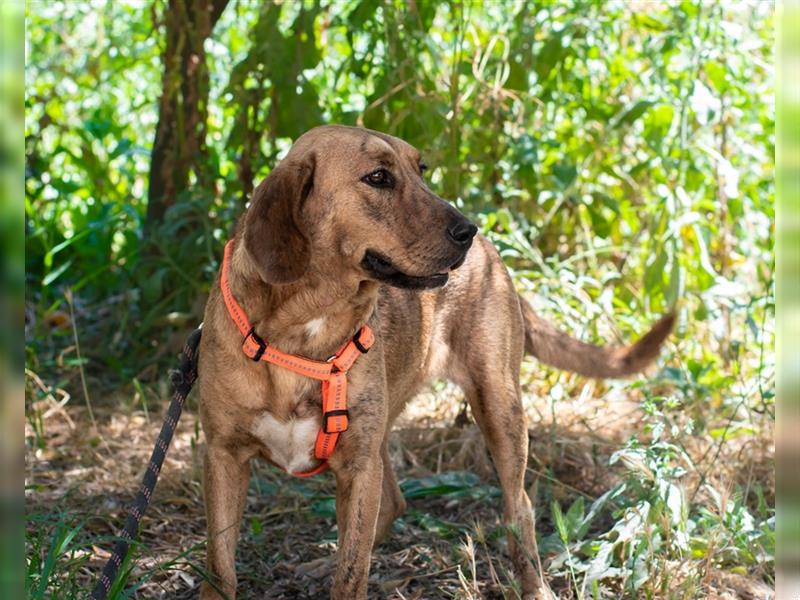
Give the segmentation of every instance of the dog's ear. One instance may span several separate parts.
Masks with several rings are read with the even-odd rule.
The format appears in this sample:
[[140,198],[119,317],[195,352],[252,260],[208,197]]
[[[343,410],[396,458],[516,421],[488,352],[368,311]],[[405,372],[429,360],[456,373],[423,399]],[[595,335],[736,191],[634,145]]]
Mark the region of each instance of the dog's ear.
[[244,239],[245,248],[255,263],[263,280],[271,284],[286,284],[297,280],[305,273],[310,261],[309,241],[302,225],[301,209],[312,189],[315,163],[313,154],[302,160],[282,161],[254,191],[253,198],[245,218]]

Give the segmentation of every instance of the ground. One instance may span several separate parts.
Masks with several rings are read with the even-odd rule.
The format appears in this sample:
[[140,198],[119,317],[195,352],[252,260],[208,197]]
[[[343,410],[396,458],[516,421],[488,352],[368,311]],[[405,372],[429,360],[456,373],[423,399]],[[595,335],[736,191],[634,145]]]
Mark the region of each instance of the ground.
[[[506,553],[499,492],[492,466],[480,433],[463,407],[459,390],[443,383],[414,400],[391,433],[391,457],[408,500],[408,513],[396,523],[392,535],[373,555],[369,598],[518,598]],[[38,434],[29,422],[26,434],[29,442],[43,435],[44,444],[29,446],[27,457],[27,495],[29,538],[37,537],[31,528],[53,528],[54,521],[86,522],[78,536],[87,542],[70,556],[78,565],[72,584],[85,589],[101,569],[112,543],[107,539],[121,523],[155,441],[165,404],[152,403],[149,412],[125,399],[111,397],[94,411],[99,430],[95,434],[86,410],[72,401],[61,407],[52,394]],[[566,507],[580,494],[590,503],[620,480],[622,468],[609,466],[609,457],[633,434],[641,433],[643,416],[638,399],[603,388],[600,395],[596,383],[569,378],[567,387],[580,393],[554,403],[551,394],[528,381],[524,398],[530,425],[530,455],[526,482],[530,496],[540,500],[536,527],[541,541],[555,531],[548,506],[553,499]],[[240,598],[325,598],[336,537],[333,502],[334,481],[330,473],[311,479],[294,479],[266,464],[255,464],[237,558]],[[194,400],[191,396],[166,459],[151,506],[142,523],[139,557],[130,579],[139,598],[195,598],[202,578],[205,526],[201,487],[201,456],[203,441]],[[772,593],[759,577],[721,571],[710,566],[694,598],[770,598]],[[738,474],[742,483],[771,469],[770,448],[739,448],[739,464],[750,466]],[[548,576],[549,584],[558,598],[576,597],[568,578]],[[613,522],[607,517],[591,526],[605,532]],[[545,570],[556,554],[540,552]],[[115,404],[124,408],[103,408]]]

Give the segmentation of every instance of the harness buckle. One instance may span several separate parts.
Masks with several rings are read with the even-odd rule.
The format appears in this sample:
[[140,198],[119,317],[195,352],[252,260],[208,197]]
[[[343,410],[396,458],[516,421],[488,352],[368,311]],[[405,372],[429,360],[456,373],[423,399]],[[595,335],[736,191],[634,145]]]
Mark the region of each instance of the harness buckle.
[[360,328],[353,337],[352,340],[357,349],[363,354],[366,354],[369,350],[369,348],[364,346],[360,341],[360,337],[363,330],[364,329]]
[[246,356],[255,362],[258,362],[261,358],[266,350],[268,345],[255,331],[254,327],[251,327],[243,341],[242,347]]
[[[336,433],[340,433],[347,430],[349,423],[349,411],[345,408],[340,410],[336,410],[328,411],[323,413],[322,428],[325,434]],[[339,417],[344,416],[345,418],[343,427],[331,429],[328,428],[328,419],[332,417]]]

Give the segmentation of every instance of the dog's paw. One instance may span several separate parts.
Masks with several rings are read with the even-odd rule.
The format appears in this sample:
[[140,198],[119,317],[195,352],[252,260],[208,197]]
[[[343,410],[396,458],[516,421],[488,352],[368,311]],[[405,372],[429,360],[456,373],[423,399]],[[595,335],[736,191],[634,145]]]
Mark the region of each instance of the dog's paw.
[[558,600],[554,593],[548,589],[544,590],[540,590],[523,594],[522,600]]

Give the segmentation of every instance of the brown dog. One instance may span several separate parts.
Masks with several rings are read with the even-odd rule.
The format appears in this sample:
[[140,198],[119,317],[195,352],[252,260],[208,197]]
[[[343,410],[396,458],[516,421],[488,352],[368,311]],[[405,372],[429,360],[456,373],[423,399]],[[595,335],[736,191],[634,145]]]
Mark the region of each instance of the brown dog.
[[[548,364],[594,377],[621,376],[637,372],[653,360],[672,325],[672,316],[664,318],[634,346],[609,350],[579,342],[542,321],[518,295],[497,252],[457,210],[427,189],[419,152],[400,139],[363,129],[327,125],[304,134],[255,192],[252,204],[237,226],[229,272],[231,290],[259,335],[281,351],[325,361],[365,323],[375,331],[376,343],[348,372],[349,426],[328,462],[337,483],[336,504],[339,543],[332,599],[366,598],[371,551],[406,506],[387,455],[387,433],[407,402],[431,379],[444,376],[462,387],[492,455],[503,494],[505,520],[516,532],[508,537],[511,558],[526,598],[536,598],[540,580],[532,560],[536,553],[532,507],[523,485],[529,444],[518,379],[524,349]],[[313,469],[318,463],[312,452],[321,417],[320,383],[273,364],[253,362],[242,352],[242,336],[227,311],[218,285],[214,287],[206,308],[200,355],[201,419],[207,442],[204,485],[208,524],[208,570],[227,597],[235,597],[236,577],[234,558],[249,479],[249,460],[259,456],[291,472]],[[201,598],[223,598],[214,586],[204,583]]]

